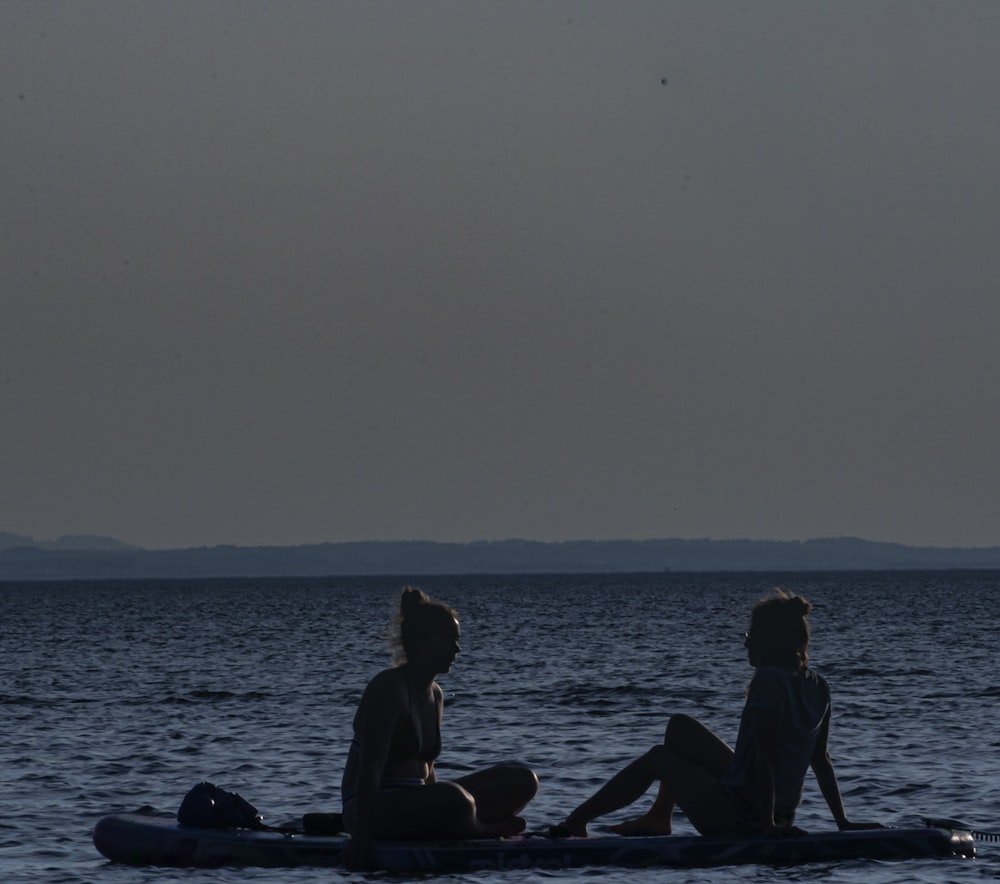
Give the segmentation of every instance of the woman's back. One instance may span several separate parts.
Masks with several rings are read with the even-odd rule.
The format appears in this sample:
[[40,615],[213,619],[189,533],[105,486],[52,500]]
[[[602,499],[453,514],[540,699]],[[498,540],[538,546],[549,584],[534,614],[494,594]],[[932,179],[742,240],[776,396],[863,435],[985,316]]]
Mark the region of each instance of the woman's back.
[[777,734],[774,774],[775,807],[787,813],[793,812],[801,798],[803,785],[821,729],[830,709],[830,693],[826,681],[814,671],[806,667],[795,669],[779,666],[759,666],[751,682],[741,717],[732,770],[720,780],[725,786],[737,790],[749,801],[755,795],[754,744],[751,737],[753,715],[760,713],[777,715],[780,719]]

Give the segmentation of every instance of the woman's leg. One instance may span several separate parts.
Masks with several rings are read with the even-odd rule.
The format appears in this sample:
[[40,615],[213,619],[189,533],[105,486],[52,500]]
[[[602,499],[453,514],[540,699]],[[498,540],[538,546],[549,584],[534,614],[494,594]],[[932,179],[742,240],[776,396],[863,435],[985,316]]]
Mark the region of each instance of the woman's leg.
[[578,836],[587,836],[587,823],[592,820],[631,804],[644,794],[660,774],[660,764],[656,754],[663,751],[663,746],[658,746],[633,761],[615,775],[593,795],[571,812],[562,825],[572,834]]
[[[514,834],[523,829],[523,821],[506,820],[486,820],[478,817],[476,800],[470,792],[456,782],[436,782],[428,785],[381,791],[376,798],[375,823],[372,834],[375,839],[458,839],[498,837]],[[348,831],[353,831],[355,822],[353,801],[344,808],[344,821]]]
[[684,714],[676,714],[669,719],[664,736],[664,745],[673,749],[720,778],[731,769],[734,755],[732,748],[702,723],[696,719]]
[[[570,814],[563,825],[573,834],[586,836],[589,821],[632,803],[645,792],[654,780],[659,780],[664,801],[682,808],[695,828],[703,835],[753,830],[740,816],[738,810],[722,787],[718,776],[671,749],[662,745],[655,747],[622,770],[594,795]],[[658,834],[670,834],[669,819],[663,820]]]
[[725,831],[736,822],[735,811],[719,782],[721,775],[729,769],[733,753],[726,744],[702,724],[687,716],[673,716],[668,723],[663,745],[655,747],[620,771],[593,796],[578,807],[567,818],[564,825],[572,834],[585,835],[590,821],[634,802],[645,793],[655,780],[660,782],[659,792],[652,808],[643,816],[615,828],[623,834],[670,834],[673,806],[679,803],[699,832],[708,829]]
[[478,816],[481,821],[488,822],[518,819],[517,815],[534,797],[538,789],[538,777],[529,767],[515,763],[508,763],[494,766],[457,779],[454,781],[472,795],[475,801]]
[[[733,750],[713,732],[696,719],[682,713],[669,718],[664,737],[664,745],[703,769],[719,778],[731,768],[733,757]],[[610,827],[612,831],[624,835],[650,835],[669,834],[672,829],[672,818],[675,802],[670,792],[661,781],[659,790],[653,804],[645,814]]]

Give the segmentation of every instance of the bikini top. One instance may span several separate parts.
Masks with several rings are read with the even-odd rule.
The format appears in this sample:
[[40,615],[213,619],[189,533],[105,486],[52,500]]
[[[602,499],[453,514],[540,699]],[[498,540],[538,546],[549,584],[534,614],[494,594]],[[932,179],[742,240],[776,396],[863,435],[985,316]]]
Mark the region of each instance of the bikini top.
[[[440,728],[436,727],[435,740],[431,746],[425,748],[421,742],[422,729],[412,702],[412,692],[407,684],[408,716],[398,721],[392,735],[387,759],[387,763],[395,763],[418,759],[430,764],[439,756],[442,748]],[[361,744],[355,732],[350,747],[352,751],[360,751]]]
[[430,747],[423,747],[418,736],[418,725],[412,716],[399,722],[394,730],[389,750],[388,761],[393,762],[406,761],[416,757],[429,764],[437,758],[441,751],[441,740],[440,729],[436,728],[436,739]]

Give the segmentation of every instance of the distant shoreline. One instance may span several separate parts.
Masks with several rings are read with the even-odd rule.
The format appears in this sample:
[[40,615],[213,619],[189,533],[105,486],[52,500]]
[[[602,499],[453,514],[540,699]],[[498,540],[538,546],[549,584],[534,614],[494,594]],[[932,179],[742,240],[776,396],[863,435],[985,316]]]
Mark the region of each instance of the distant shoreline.
[[261,547],[218,546],[170,550],[150,550],[126,545],[109,538],[66,538],[42,544],[22,542],[31,539],[0,533],[0,581],[107,579],[368,576],[440,575],[645,573],[1000,570],[1000,547],[974,548],[915,547],[850,538],[829,538],[800,541],[682,539],[544,542],[516,540],[451,543],[424,541],[373,541]]

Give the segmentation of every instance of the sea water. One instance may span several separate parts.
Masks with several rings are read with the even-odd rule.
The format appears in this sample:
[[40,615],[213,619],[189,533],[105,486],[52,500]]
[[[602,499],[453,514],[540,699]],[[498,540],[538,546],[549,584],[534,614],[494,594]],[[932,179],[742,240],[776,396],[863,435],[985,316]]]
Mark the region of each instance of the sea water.
[[[732,744],[750,671],[742,641],[752,603],[777,583],[813,601],[811,663],[831,684],[834,707],[831,748],[849,816],[899,826],[919,825],[923,816],[952,817],[986,832],[1000,829],[1000,676],[997,669],[999,572],[423,577],[409,580],[459,610],[463,650],[451,673],[440,678],[446,700],[439,778],[453,777],[500,760],[521,759],[540,774],[540,792],[526,812],[529,829],[556,821],[627,761],[659,741],[670,713],[695,714]],[[402,581],[382,578],[0,583],[0,772],[0,882],[311,882],[388,877],[326,869],[136,869],[107,863],[94,849],[90,833],[101,815],[146,807],[172,815],[189,788],[205,778],[245,796],[273,823],[292,821],[303,812],[339,810],[339,786],[354,710],[367,680],[389,662],[384,639]],[[832,881],[836,882],[965,881],[1000,878],[1000,845],[980,841],[976,860],[858,861],[784,868],[523,871],[466,875],[474,881],[572,880],[596,876],[613,881]],[[833,821],[810,775],[797,821],[806,830],[831,830]],[[694,831],[678,813],[675,832]]]

